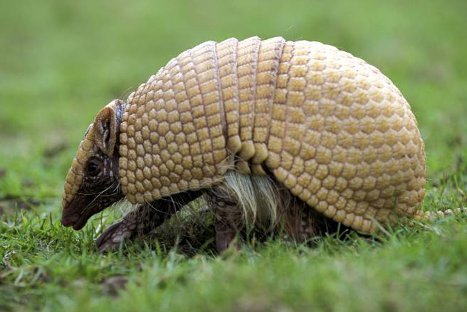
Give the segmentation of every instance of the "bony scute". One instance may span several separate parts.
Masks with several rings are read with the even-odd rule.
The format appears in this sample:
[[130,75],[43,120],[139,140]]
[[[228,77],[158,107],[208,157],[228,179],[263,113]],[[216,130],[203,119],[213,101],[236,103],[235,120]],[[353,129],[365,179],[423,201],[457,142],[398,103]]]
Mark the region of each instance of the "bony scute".
[[[81,228],[90,216],[123,198],[135,205],[135,209],[107,231],[99,241],[100,250],[112,248],[115,241],[143,235],[161,224],[186,203],[203,196],[221,224],[216,224],[218,249],[228,246],[237,232],[251,225],[269,229],[286,224],[295,238],[316,235],[337,222],[360,232],[370,233],[385,225],[393,225],[403,218],[417,215],[425,193],[425,160],[424,145],[410,106],[392,82],[377,69],[360,59],[326,44],[305,41],[291,42],[279,37],[263,40],[253,37],[241,41],[231,38],[219,43],[210,41],[181,53],[133,92],[126,101],[115,100],[101,110],[82,142],[66,180],[63,204],[63,224]],[[96,172],[84,170],[98,157],[103,161],[95,166],[103,171],[93,183],[86,183],[86,177]]]

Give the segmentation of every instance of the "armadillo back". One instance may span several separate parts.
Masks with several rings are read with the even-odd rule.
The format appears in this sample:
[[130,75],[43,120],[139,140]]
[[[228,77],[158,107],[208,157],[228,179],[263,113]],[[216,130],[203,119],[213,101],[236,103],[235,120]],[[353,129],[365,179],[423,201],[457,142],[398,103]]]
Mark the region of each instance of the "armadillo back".
[[333,47],[316,42],[286,42],[282,37],[261,41],[257,36],[243,41],[232,39],[219,43],[207,42],[179,55],[130,95],[121,127],[120,146],[120,178],[123,191],[132,203],[150,201],[179,192],[211,186],[223,180],[226,171],[234,168],[247,174],[264,174],[268,171],[295,195],[326,216],[360,231],[372,232],[378,223],[393,223],[399,217],[413,214],[424,196],[425,174],[424,146],[413,115],[407,102],[390,80],[373,67],[363,61]]

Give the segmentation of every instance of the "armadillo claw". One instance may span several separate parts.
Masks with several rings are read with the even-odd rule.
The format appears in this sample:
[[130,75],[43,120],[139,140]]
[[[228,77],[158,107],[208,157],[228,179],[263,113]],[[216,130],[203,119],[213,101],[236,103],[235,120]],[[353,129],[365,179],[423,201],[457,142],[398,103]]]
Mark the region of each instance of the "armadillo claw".
[[96,246],[99,252],[102,253],[118,249],[122,244],[126,240],[128,240],[135,236],[136,232],[136,227],[129,224],[123,220],[119,222],[112,225],[103,232],[99,237],[96,242]]

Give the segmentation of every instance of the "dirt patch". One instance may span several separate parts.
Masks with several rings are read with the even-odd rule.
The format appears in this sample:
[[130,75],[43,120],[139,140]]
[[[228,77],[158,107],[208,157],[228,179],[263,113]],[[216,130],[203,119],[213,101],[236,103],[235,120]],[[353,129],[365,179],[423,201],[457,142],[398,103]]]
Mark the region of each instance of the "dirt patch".
[[113,296],[117,296],[119,291],[125,289],[126,285],[128,281],[127,277],[123,276],[113,276],[115,277],[110,277],[103,280],[101,284],[103,292],[108,295]]

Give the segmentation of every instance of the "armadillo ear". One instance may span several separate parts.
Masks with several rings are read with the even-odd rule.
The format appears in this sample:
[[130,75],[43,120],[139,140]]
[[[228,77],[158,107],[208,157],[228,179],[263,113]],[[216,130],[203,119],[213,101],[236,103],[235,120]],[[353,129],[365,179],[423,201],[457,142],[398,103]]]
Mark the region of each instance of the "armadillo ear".
[[95,119],[93,127],[94,131],[94,142],[99,148],[102,152],[110,157],[113,155],[117,139],[117,119],[115,110],[109,105],[100,110]]

